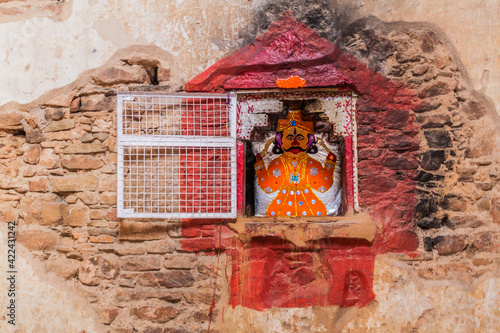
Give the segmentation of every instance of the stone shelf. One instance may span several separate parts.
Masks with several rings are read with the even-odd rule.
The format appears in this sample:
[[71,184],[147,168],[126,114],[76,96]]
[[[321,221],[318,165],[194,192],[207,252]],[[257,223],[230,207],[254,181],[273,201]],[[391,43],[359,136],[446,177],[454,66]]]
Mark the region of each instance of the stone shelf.
[[376,228],[368,215],[363,213],[350,216],[330,217],[287,218],[253,217],[241,217],[237,219],[235,223],[228,224],[229,228],[238,233],[240,240],[246,243],[257,237],[274,237],[283,239],[292,243],[298,247],[307,247],[313,242],[318,240],[339,238],[346,239],[363,239],[371,243],[375,240]]

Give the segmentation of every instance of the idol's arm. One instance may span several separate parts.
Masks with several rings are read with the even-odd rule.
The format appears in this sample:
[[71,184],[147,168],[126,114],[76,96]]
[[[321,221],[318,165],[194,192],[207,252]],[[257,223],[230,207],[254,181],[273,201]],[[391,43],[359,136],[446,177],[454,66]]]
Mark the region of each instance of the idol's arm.
[[321,192],[325,192],[327,190],[332,186],[334,178],[334,172],[336,164],[336,158],[334,154],[330,152],[327,157],[325,163],[324,168],[319,161],[313,160],[313,163],[308,163],[307,172],[309,184],[312,188]]
[[284,168],[280,160],[276,159],[271,162],[269,169],[267,169],[264,162],[258,153],[256,163],[254,164],[257,180],[259,187],[267,193],[271,193],[277,191],[282,185],[284,177]]

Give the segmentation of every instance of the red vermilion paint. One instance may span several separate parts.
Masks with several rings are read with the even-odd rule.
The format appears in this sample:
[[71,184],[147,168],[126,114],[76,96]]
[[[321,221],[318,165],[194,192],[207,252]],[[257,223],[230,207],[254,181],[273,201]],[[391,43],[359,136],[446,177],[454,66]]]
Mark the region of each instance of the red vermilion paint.
[[[255,240],[244,245],[231,230],[224,226],[211,237],[201,237],[201,224],[216,223],[208,221],[187,220],[183,223],[181,243],[185,251],[214,253],[219,249],[227,252],[232,258],[231,293],[230,303],[260,310],[273,307],[299,307],[328,305],[351,306],[364,306],[375,298],[372,288],[373,282],[374,258],[379,253],[404,252],[414,255],[419,242],[413,228],[417,164],[416,157],[419,148],[418,129],[414,124],[414,116],[410,111],[419,104],[417,93],[398,82],[392,82],[320,36],[316,31],[297,21],[288,12],[252,43],[219,61],[187,83],[184,90],[194,92],[218,92],[240,89],[277,88],[276,80],[298,75],[306,81],[308,87],[337,87],[355,90],[358,95],[356,120],[358,129],[358,142],[359,198],[362,211],[367,212],[380,231],[373,244],[343,239],[324,240],[307,249],[297,249],[284,240],[268,238]],[[238,210],[243,210],[243,143],[238,145]],[[347,188],[347,197],[352,199],[352,188]],[[352,144],[352,138],[347,137],[346,145]],[[349,170],[346,177],[354,177]]]

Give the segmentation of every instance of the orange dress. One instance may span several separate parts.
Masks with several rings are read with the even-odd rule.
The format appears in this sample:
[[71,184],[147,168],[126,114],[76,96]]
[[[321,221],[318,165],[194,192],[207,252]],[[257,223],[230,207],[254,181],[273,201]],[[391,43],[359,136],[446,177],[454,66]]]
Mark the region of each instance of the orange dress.
[[328,155],[324,168],[321,163],[304,153],[296,159],[286,154],[284,154],[270,162],[267,169],[262,159],[255,163],[255,168],[258,185],[261,189],[267,193],[271,193],[279,191],[277,195],[267,208],[266,212],[266,216],[276,217],[321,216],[326,216],[326,208],[324,204],[315,194],[312,189],[322,192],[326,191],[333,185],[333,176],[336,163],[333,153]]

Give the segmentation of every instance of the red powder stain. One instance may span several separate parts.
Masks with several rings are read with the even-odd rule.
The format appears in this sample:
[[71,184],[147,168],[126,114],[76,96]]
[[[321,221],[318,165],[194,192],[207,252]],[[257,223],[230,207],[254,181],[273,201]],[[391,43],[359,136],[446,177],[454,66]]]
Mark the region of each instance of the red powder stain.
[[291,76],[285,79],[277,79],[276,81],[276,85],[280,88],[286,88],[290,89],[304,87],[306,86],[306,80],[298,76]]

